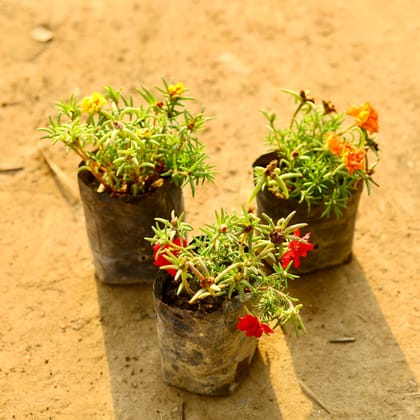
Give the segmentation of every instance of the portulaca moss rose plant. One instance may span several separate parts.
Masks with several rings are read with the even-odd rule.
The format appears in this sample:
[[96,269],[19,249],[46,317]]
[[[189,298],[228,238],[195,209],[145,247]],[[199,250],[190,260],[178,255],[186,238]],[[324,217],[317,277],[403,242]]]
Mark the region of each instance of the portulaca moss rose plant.
[[[300,306],[288,293],[288,281],[296,276],[289,273],[290,265],[299,266],[301,257],[305,256],[312,248],[307,237],[301,238],[298,230],[306,224],[290,225],[293,213],[275,223],[267,216],[258,217],[254,214],[243,209],[241,213],[228,213],[223,210],[216,214],[216,221],[201,228],[200,233],[189,241],[188,236],[193,230],[192,226],[184,221],[182,215],[178,217],[173,216],[171,220],[158,219],[154,231],[155,235],[150,239],[153,245],[155,264],[169,274],[166,285],[172,300],[175,304],[191,310],[203,310],[209,312],[216,309],[226,300],[239,296],[244,305],[244,313],[238,319],[237,328],[245,332],[248,337],[260,337],[263,333],[272,334],[274,328],[290,323],[294,324],[296,330],[305,330],[299,314]],[[271,269],[265,264],[268,259],[275,261]]]
[[93,255],[96,277],[104,282],[112,284],[129,284],[153,281],[157,270],[150,262],[152,254],[149,244],[143,237],[152,235],[151,227],[155,217],[170,217],[171,211],[182,212],[184,208],[182,187],[190,185],[193,196],[197,185],[214,179],[214,167],[208,162],[204,144],[199,141],[199,135],[209,118],[204,115],[204,110],[192,114],[185,104],[192,99],[182,83],[168,83],[163,79],[163,84],[152,91],[144,87],[139,88],[136,100],[111,87],[104,88],[102,92],[96,92],[79,100],[72,96],[69,100],[58,103],[58,113],[53,117],[49,117],[49,126],[41,129],[53,143],[61,142],[81,158],[77,178],[85,215],[88,236]]
[[79,155],[84,163],[79,170],[89,170],[97,180],[101,189],[115,196],[127,194],[133,196],[141,195],[152,191],[162,186],[164,178],[170,178],[178,187],[189,183],[193,192],[197,184],[207,180],[213,180],[214,174],[213,167],[208,163],[203,144],[199,142],[197,133],[202,129],[209,118],[204,116],[204,110],[193,115],[187,108],[185,102],[194,99],[186,95],[187,91],[182,83],[169,84],[163,79],[163,86],[156,88],[158,95],[144,87],[136,90],[144,102],[136,106],[133,98],[124,96],[120,91],[107,86],[103,92],[96,92],[78,101],[73,95],[69,100],[58,103],[58,112],[55,118],[49,117],[50,126],[42,129],[46,134],[43,138],[50,138],[53,143],[60,142]]
[[358,106],[351,106],[346,113],[337,112],[334,105],[328,101],[322,101],[321,105],[317,105],[314,98],[304,91],[299,93],[288,90],[282,90],[293,98],[297,104],[289,125],[284,128],[277,128],[277,113],[262,111],[269,124],[269,132],[266,137],[267,142],[276,154],[267,166],[254,166],[254,174],[256,186],[252,199],[260,190],[268,190],[278,197],[285,199],[295,199],[302,203],[306,203],[308,208],[320,204],[325,205],[324,216],[329,216],[332,210],[338,217],[356,188],[363,181],[370,192],[370,183],[376,184],[372,178],[378,158],[378,145],[373,137],[378,131],[378,114],[368,102]]

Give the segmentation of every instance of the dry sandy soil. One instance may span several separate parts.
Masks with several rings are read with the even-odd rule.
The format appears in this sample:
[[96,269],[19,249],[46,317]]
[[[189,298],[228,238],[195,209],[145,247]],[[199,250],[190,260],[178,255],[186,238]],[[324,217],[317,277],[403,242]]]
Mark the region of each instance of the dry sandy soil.
[[[420,419],[420,348],[419,255],[420,233],[417,216],[420,203],[419,129],[420,97],[420,3],[412,0],[297,1],[287,0],[202,1],[198,0],[72,0],[0,0],[0,130],[0,234],[1,256],[0,302],[0,419],[8,419],[266,419]],[[364,191],[359,210],[352,262],[342,267],[303,277],[292,285],[292,292],[302,300],[308,334],[297,339],[289,333],[262,338],[249,376],[230,398],[213,399],[193,395],[162,384],[150,286],[110,287],[95,282],[75,175],[77,159],[41,138],[36,128],[47,124],[47,116],[54,112],[54,103],[73,94],[86,95],[108,84],[134,94],[136,87],[158,85],[162,76],[182,82],[215,119],[201,138],[218,169],[217,184],[200,188],[194,199],[185,191],[188,220],[194,224],[206,223],[220,206],[239,210],[252,190],[251,163],[264,149],[265,122],[258,110],[273,108],[288,118],[291,108],[278,88],[309,89],[314,96],[332,100],[340,111],[352,103],[371,102],[379,111],[382,158],[375,177],[380,185],[369,197]],[[62,170],[69,182],[67,190],[56,181],[41,155],[43,151]],[[45,44],[32,38],[32,30],[40,24],[52,30],[54,38]],[[332,344],[331,338],[353,336],[354,343]]]

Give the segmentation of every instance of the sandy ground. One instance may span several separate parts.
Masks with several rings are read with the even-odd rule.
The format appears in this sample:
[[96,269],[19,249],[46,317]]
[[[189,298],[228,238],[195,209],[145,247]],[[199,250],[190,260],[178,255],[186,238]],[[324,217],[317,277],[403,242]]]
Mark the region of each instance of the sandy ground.
[[[419,254],[420,232],[417,216],[420,202],[419,129],[420,93],[420,2],[408,0],[301,1],[281,0],[206,1],[196,0],[72,0],[0,0],[0,130],[0,170],[23,166],[23,170],[0,172],[0,237],[1,255],[0,302],[0,419],[8,419],[260,419],[420,419],[420,351]],[[264,149],[265,122],[258,110],[273,108],[289,117],[290,105],[279,93],[279,88],[310,89],[313,95],[334,101],[338,109],[369,100],[379,111],[382,158],[375,177],[381,186],[369,196],[364,192],[359,209],[353,261],[345,266],[305,277],[293,284],[292,292],[302,300],[308,335],[298,338],[280,332],[260,340],[259,352],[248,377],[232,397],[219,399],[198,397],[162,384],[150,286],[110,287],[95,283],[75,176],[76,158],[40,139],[36,128],[45,125],[56,101],[74,94],[86,95],[108,84],[134,94],[136,87],[159,85],[161,76],[182,82],[215,119],[201,137],[219,171],[216,184],[200,188],[194,199],[185,191],[188,220],[194,224],[206,223],[220,206],[238,210],[252,191],[251,163]],[[57,184],[41,155],[43,150],[66,174],[74,199]],[[37,25],[47,25],[55,36],[48,44],[35,41],[30,34]],[[354,343],[332,344],[328,340],[344,336],[355,337]],[[308,395],[308,388],[325,408]]]

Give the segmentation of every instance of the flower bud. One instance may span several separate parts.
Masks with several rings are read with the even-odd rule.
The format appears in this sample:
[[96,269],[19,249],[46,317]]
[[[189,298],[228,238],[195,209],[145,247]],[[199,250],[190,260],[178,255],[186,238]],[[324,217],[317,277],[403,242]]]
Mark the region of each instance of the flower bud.
[[278,160],[274,159],[267,165],[264,171],[264,175],[269,176],[271,176],[273,171],[274,171],[278,164]]
[[300,96],[303,102],[310,102],[315,103],[315,98],[310,95],[309,91],[301,90],[300,92]]
[[123,128],[123,124],[119,121],[115,120],[116,121],[112,121],[112,124],[114,128],[119,130]]
[[330,101],[325,101],[323,100],[322,102],[325,114],[329,114],[334,112],[335,113],[337,112],[335,107],[333,103]]
[[211,277],[202,277],[204,278],[200,279],[200,287],[204,288],[208,288],[214,284],[214,279]]
[[271,242],[275,244],[275,245],[279,245],[283,243],[285,239],[284,234],[280,231],[278,230],[274,230],[274,231],[270,233],[270,238]]

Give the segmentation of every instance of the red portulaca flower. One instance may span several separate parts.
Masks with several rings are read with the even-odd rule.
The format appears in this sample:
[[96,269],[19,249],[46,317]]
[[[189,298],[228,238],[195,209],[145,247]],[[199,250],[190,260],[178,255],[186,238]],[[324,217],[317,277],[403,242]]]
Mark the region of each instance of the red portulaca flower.
[[[154,255],[153,254],[154,260],[154,265],[160,267],[171,264],[169,260],[166,258],[166,254],[164,249],[170,248],[170,243],[163,246],[159,244],[155,244],[153,247]],[[187,242],[185,239],[181,241],[181,238],[176,238],[171,242],[178,246],[186,246]],[[176,275],[177,271],[176,269],[171,269],[169,268],[165,270],[173,277]],[[180,250],[176,249],[171,249],[171,253],[175,256],[177,256]]]
[[263,333],[270,334],[274,332],[267,324],[263,323],[256,317],[252,315],[248,314],[243,317],[238,317],[237,329],[241,331],[245,331],[247,337],[255,337],[260,338]]
[[[307,252],[313,250],[314,246],[309,242],[310,232],[303,237],[303,241],[292,240],[289,244],[288,249],[281,259],[282,267],[286,268],[293,259],[293,264],[294,268],[298,268],[301,264],[300,257],[307,257]],[[299,229],[294,232],[294,235],[300,238],[300,231]]]

